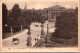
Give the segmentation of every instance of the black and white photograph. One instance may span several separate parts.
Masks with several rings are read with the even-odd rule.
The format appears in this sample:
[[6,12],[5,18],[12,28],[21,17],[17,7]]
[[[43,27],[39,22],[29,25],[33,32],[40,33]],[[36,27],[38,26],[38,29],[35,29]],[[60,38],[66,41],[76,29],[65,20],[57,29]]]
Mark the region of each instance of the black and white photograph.
[[78,47],[78,2],[74,1],[76,2],[70,1],[72,2],[61,2],[57,1],[51,2],[28,2],[24,1],[26,2],[2,2],[2,47],[5,48],[10,48],[8,49],[13,48],[18,49],[23,48],[21,49],[32,48],[42,48],[40,49],[45,48],[62,48],[66,47],[64,48],[71,47]]

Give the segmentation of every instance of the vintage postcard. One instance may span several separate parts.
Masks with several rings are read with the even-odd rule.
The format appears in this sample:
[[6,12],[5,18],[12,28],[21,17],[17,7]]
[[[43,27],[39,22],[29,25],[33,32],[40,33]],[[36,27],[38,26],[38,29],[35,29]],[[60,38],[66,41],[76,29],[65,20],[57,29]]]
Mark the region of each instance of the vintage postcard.
[[1,0],[0,3],[0,18],[1,16],[0,21],[1,19],[0,24],[0,44],[1,42],[0,47],[0,51],[3,52],[13,52],[11,51],[16,52],[61,52],[59,51],[64,52],[79,52],[79,0],[49,0],[51,1],[47,0],[6,0],[8,1],[4,0]]

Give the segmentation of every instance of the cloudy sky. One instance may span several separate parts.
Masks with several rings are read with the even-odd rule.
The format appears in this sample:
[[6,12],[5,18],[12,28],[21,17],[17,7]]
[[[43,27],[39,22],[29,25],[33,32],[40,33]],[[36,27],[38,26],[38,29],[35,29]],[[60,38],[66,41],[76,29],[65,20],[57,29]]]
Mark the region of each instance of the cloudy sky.
[[25,4],[27,5],[25,6],[29,9],[33,9],[32,8],[36,9],[40,9],[47,8],[53,6],[58,5],[68,8],[74,8],[78,6],[78,4],[77,0],[69,0],[65,1],[61,0],[54,0],[56,1],[53,0],[49,2],[48,1],[50,0],[46,1],[48,0],[44,1],[40,0],[42,1],[31,1],[19,2],[21,1],[17,2],[11,2],[13,1],[9,2],[11,1],[7,2],[2,2],[6,4],[8,10],[9,9],[10,11],[10,8],[11,10],[14,5],[15,4],[19,4],[19,7],[22,9],[24,9]]

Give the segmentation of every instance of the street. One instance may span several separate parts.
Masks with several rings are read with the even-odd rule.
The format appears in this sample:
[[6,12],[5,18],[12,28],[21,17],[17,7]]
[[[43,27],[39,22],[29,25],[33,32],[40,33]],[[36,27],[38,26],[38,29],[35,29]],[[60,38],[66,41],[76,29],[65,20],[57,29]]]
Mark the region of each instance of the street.
[[[28,36],[30,36],[27,34],[28,30],[26,29],[24,31],[21,31],[21,33],[18,33],[19,34],[13,35],[13,36],[5,39],[3,39],[2,43],[3,47],[7,47],[7,48],[27,48],[27,45],[26,44],[27,44],[27,41],[26,40],[27,40]],[[30,31],[31,31],[31,37],[32,39],[31,39],[32,46],[31,47],[33,47],[37,41],[35,41],[35,38],[38,38],[40,40],[40,35],[41,35],[41,28],[39,23],[37,23],[40,26],[36,27],[34,26],[34,23],[31,24],[30,28],[31,30]],[[20,42],[19,44],[16,45],[14,45],[14,43],[12,41],[13,38],[18,38]],[[45,22],[45,24],[44,24],[44,31],[46,35],[46,32],[47,32],[47,22]],[[52,29],[52,28],[50,30],[52,30],[54,32],[55,28]],[[50,23],[49,24],[50,24]],[[50,26],[50,25],[49,26]]]

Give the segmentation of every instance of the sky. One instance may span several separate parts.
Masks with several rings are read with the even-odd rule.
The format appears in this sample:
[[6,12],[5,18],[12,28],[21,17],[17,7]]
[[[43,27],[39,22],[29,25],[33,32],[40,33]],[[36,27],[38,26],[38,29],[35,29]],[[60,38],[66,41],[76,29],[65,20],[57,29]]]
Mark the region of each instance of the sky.
[[35,1],[31,1],[19,2],[4,2],[2,3],[6,4],[8,10],[11,10],[14,5],[14,4],[18,4],[21,9],[25,9],[24,8],[26,4],[27,9],[34,9],[32,8],[37,9],[42,9],[50,7],[57,5],[58,5],[68,8],[73,8],[78,7],[78,3],[77,0],[72,1],[74,0],[70,1],[66,0],[68,1],[63,1],[63,2],[59,0],[56,1],[50,1],[52,2],[45,1],[43,2],[39,1],[33,2]]

